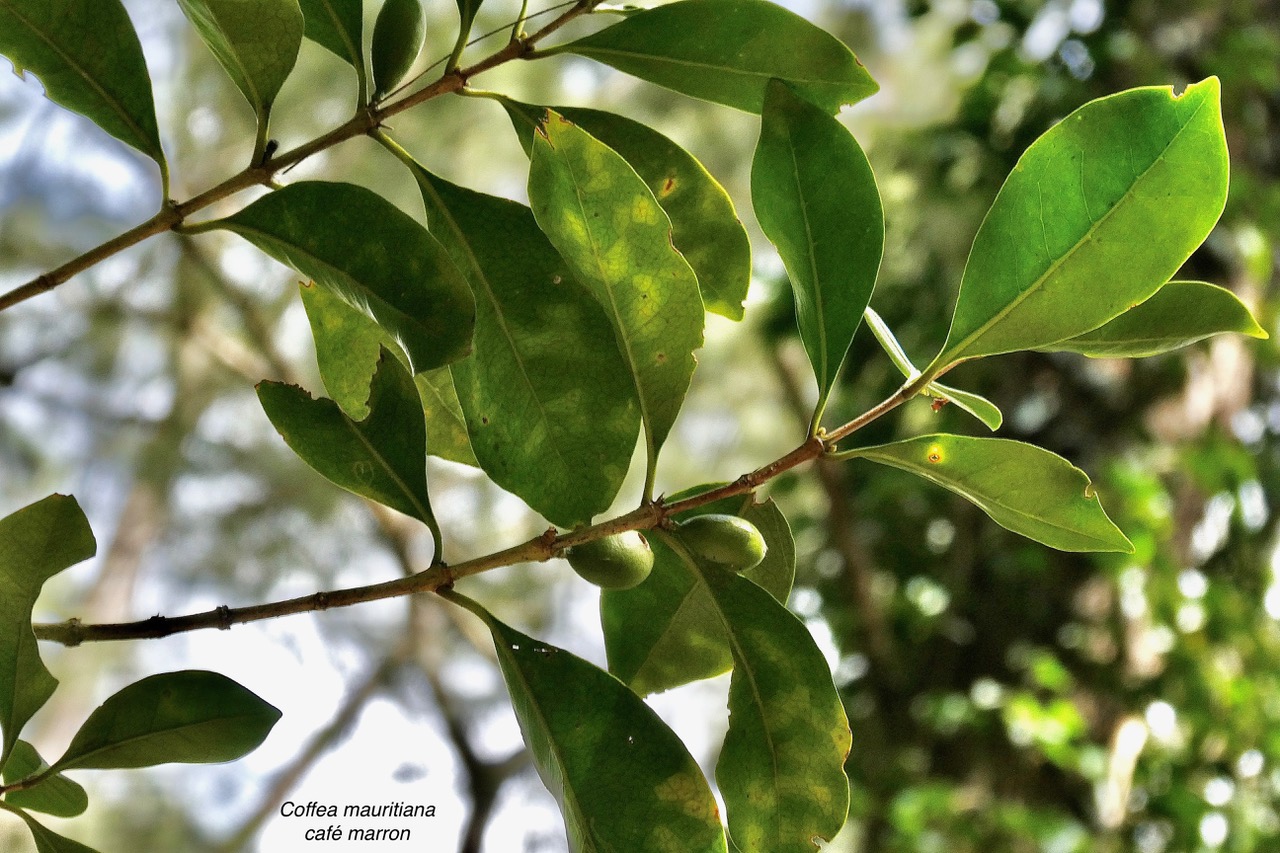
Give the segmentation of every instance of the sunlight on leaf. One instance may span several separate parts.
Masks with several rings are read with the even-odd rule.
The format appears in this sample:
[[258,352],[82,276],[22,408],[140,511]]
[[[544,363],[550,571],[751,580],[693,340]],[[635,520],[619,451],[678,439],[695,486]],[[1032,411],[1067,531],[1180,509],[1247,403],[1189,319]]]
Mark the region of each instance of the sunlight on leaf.
[[761,131],[751,170],[752,202],[762,229],[777,248],[792,284],[800,334],[819,386],[814,423],[816,427],[841,365],[871,297],[883,253],[885,229],[881,201],[871,167],[854,137],[836,120],[796,94],[780,80],[769,81],[761,122]]
[[780,602],[744,576],[696,559],[680,540],[679,530],[660,533],[660,538],[683,560],[707,591],[726,634],[734,665],[729,697],[729,728],[716,768],[716,779],[725,801],[730,835],[737,849],[775,853],[812,853],[815,839],[831,840],[845,823],[850,801],[849,784],[843,766],[853,742],[848,720],[825,659],[805,625]]
[[834,454],[838,458],[864,458],[914,473],[958,494],[978,506],[1001,526],[1058,550],[1083,552],[1110,551],[1132,553],[1133,545],[1105,514],[1087,475],[1060,456],[1036,446],[1012,440],[937,434]]
[[695,273],[671,242],[671,222],[643,181],[617,153],[553,112],[535,139],[529,179],[529,195],[536,220],[574,272],[604,306],[637,391],[648,444],[649,488],[659,451],[677,417],[696,366],[694,351],[703,345],[704,311]]
[[1261,339],[1268,337],[1245,305],[1230,291],[1208,283],[1191,281],[1173,281],[1165,285],[1148,299],[1093,331],[1040,348],[1044,351],[1070,351],[1097,358],[1133,358],[1150,356],[1180,348],[1214,335],[1233,332]]
[[1044,134],[1023,154],[997,196],[976,237],[963,276],[952,325],[942,351],[926,371],[931,374],[965,359],[1037,347],[1090,331],[1155,293],[1205,239],[1223,211],[1227,192],[1227,152],[1220,110],[1218,79],[1210,77],[1175,97],[1168,87],[1134,89],[1087,103]]
[[430,174],[410,159],[406,162],[419,184],[430,228],[452,256],[476,293],[477,310],[474,355],[451,366],[453,384],[477,460],[493,481],[525,500],[532,508],[557,525],[569,527],[586,522],[609,507],[618,492],[634,452],[640,424],[638,403],[607,315],[588,290],[573,275],[540,230],[527,206],[462,188]]
[[[705,308],[735,321],[744,317],[743,305],[750,281],[751,259],[747,234],[726,191],[691,154],[652,128],[622,116],[598,110],[556,106],[551,108],[621,155],[647,185],[672,222],[672,241],[696,273]],[[548,109],[500,97],[527,155],[532,152],[534,132]]]

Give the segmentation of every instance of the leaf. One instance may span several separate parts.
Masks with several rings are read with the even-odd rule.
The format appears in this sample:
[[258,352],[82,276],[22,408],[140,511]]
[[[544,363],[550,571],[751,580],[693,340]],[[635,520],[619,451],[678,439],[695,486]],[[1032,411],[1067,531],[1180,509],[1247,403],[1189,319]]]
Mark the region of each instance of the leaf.
[[369,415],[364,421],[353,421],[331,399],[314,399],[300,387],[273,382],[259,383],[258,396],[267,415],[285,441],[309,466],[338,486],[420,520],[434,528],[425,472],[426,439],[422,405],[412,378],[388,350],[383,350],[372,382],[368,401]]
[[369,413],[367,403],[370,385],[382,348],[395,348],[394,341],[376,322],[350,306],[331,292],[312,283],[300,283],[300,296],[312,330],[320,374],[330,398],[354,420],[363,420]]
[[[693,156],[665,136],[643,124],[619,115],[591,109],[555,106],[551,108],[621,155],[645,182],[672,222],[672,242],[696,273],[705,308],[735,321],[742,319],[751,270],[750,248],[746,232],[726,191]],[[527,154],[531,153],[535,128],[548,109],[501,98]]]
[[480,465],[497,484],[513,492],[554,524],[573,527],[606,510],[619,490],[635,448],[640,419],[633,386],[604,310],[572,274],[538,227],[528,207],[464,189],[428,173],[410,159],[406,163],[419,183],[430,227],[470,282],[477,304],[474,356],[452,366],[453,382],[471,443]]
[[[82,786],[60,774],[53,774],[32,787],[5,793],[3,800],[13,806],[69,818],[82,814],[88,807],[88,796]],[[35,776],[48,769],[49,765],[42,759],[34,747],[26,741],[17,740],[2,776],[6,785]]]
[[363,40],[363,0],[299,0],[305,23],[304,34],[308,38],[325,48],[353,66],[360,76],[364,76]]
[[[329,395],[350,418],[357,421],[367,418],[370,383],[383,346],[402,360],[401,350],[392,337],[373,321],[324,288],[303,284],[300,288],[301,298],[312,328],[320,374]],[[474,466],[478,465],[472,452],[450,373],[446,367],[415,375],[415,382],[421,395],[426,419],[427,447],[430,454],[452,461]]]
[[785,84],[774,79],[768,85],[751,176],[752,200],[761,228],[778,249],[793,285],[800,334],[818,382],[817,422],[872,293],[883,252],[885,219],[871,166],[854,138],[838,121],[792,92]]
[[270,193],[217,225],[240,235],[271,256],[299,271],[381,325],[408,355],[414,373],[440,367],[464,357],[470,349],[475,307],[468,284],[441,246],[418,223],[373,192],[349,183],[301,182]]
[[423,46],[425,37],[425,23],[420,0],[385,0],[376,18],[371,47],[371,63],[376,96],[385,95],[404,79],[414,63]]
[[816,839],[831,840],[845,823],[849,806],[849,783],[843,769],[852,741],[848,721],[824,657],[804,625],[775,598],[743,576],[697,560],[679,540],[679,530],[659,534],[708,591],[715,612],[726,633],[734,664],[729,696],[729,729],[716,767],[716,778],[725,802],[730,835],[738,850],[777,853],[813,853]]
[[263,123],[280,89],[294,66],[304,33],[304,16],[297,0],[178,0],[179,5],[198,33]]
[[491,630],[498,658],[521,730],[542,780],[561,805],[572,853],[619,851],[651,853],[722,853],[727,850],[716,804],[703,773],[680,740],[645,703],[612,676],[564,650],[529,637],[503,624],[475,603],[453,592],[444,595],[481,618]]
[[[729,639],[719,619],[710,593],[683,561],[660,537],[650,536],[649,540],[655,555],[655,565],[649,579],[631,590],[607,590],[601,594],[601,619],[610,671],[641,696],[668,690],[690,682],[723,674],[733,667]],[[764,537],[768,550],[762,563],[742,573],[782,603],[787,600],[795,575],[795,548],[788,523],[772,499],[758,505],[751,496],[723,499],[675,517],[679,522],[697,515],[718,513],[733,514],[752,522]],[[711,486],[702,486],[670,496],[667,501],[675,501],[686,495],[705,491]]]
[[980,395],[937,382],[931,382],[925,391],[938,400],[952,404],[979,420],[993,432],[998,430],[1002,424],[1003,418],[1002,412],[996,405]]
[[476,15],[484,0],[456,0],[460,18],[460,32],[464,38],[470,33]]
[[12,61],[17,72],[29,70],[39,77],[49,98],[64,107],[87,117],[108,133],[157,161],[167,181],[167,165],[159,138],[151,84],[139,39],[120,0],[0,0],[0,52]]
[[755,113],[761,112],[766,84],[771,77],[790,81],[801,95],[832,114],[875,93],[879,87],[850,50],[838,39],[794,13],[764,0],[682,0],[628,16],[617,24],[568,44],[539,52],[539,56],[570,52],[599,61],[626,73],[682,93]]
[[650,190],[618,154],[557,114],[552,113],[535,138],[529,180],[529,195],[536,220],[574,272],[606,309],[637,392],[648,445],[649,474],[647,486],[651,486],[656,457],[679,411],[696,365],[693,351],[702,346],[704,313],[695,273],[671,243],[671,224]]
[[1208,283],[1192,281],[1172,281],[1160,288],[1153,296],[1093,331],[1040,348],[1044,351],[1067,351],[1080,353],[1090,357],[1133,358],[1155,355],[1185,346],[1216,334],[1233,332],[1264,339],[1268,337],[1247,308],[1231,291]]
[[3,747],[0,751],[0,767],[6,763],[23,727],[51,696],[58,682],[46,669],[38,654],[36,638],[31,625],[32,609],[45,581],[67,568],[93,556],[96,551],[96,543],[86,518],[73,496],[53,495],[26,507],[0,520],[0,730],[3,734]]
[[837,458],[864,458],[915,473],[968,499],[1003,527],[1059,550],[1084,552],[1113,551],[1132,553],[1132,544],[1104,513],[1087,475],[1060,456],[1036,446],[1012,440],[935,434],[868,448],[861,448],[835,454]]
[[0,809],[6,810],[16,815],[26,823],[32,835],[36,848],[37,853],[97,853],[97,851],[78,842],[60,835],[43,826],[23,810],[9,805],[4,801],[0,799]]
[[139,768],[168,763],[218,763],[238,759],[261,744],[281,715],[280,711],[238,683],[216,672],[186,670],[150,676],[123,688],[94,710],[73,738],[64,755],[53,765],[61,771],[74,768],[93,769]]
[[1223,210],[1227,191],[1227,152],[1220,110],[1218,79],[1210,77],[1175,97],[1168,87],[1134,89],[1087,103],[1044,134],[1024,153],[997,196],[976,237],[963,276],[955,313],[946,343],[926,372],[933,374],[966,359],[1043,346],[1090,331],[1152,295],[1166,282],[1207,236]]
[[415,381],[422,399],[427,423],[427,443],[428,453],[456,463],[479,467],[468,435],[467,426],[456,391],[452,373],[448,367],[415,375]]
[[[1003,416],[999,408],[982,396],[934,381],[928,384],[921,392],[937,401],[952,404],[976,418],[994,432],[1002,426]],[[892,362],[909,381],[920,376],[920,372],[911,361],[891,330],[875,310],[869,307],[863,312],[868,325]]]

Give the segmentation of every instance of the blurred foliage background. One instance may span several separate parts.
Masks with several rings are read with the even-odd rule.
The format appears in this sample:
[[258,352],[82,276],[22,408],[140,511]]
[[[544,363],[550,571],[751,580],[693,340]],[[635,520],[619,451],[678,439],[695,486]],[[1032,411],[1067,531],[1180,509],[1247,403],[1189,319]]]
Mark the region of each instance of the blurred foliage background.
[[[889,241],[874,304],[918,361],[942,342],[969,243],[1004,177],[1033,138],[1084,101],[1128,87],[1221,78],[1233,173],[1227,214],[1182,275],[1227,285],[1254,307],[1272,341],[1224,338],[1144,361],[1092,361],[1069,355],[1014,354],[962,366],[947,381],[987,395],[1007,413],[1002,435],[1040,443],[1088,470],[1135,555],[1061,555],[1002,530],[964,501],[899,472],[853,463],[802,469],[771,484],[796,533],[800,571],[791,604],[826,648],[853,723],[851,822],[831,851],[1262,851],[1280,849],[1280,579],[1276,537],[1280,496],[1280,357],[1273,290],[1280,216],[1280,23],[1265,0],[935,0],[799,0],[788,5],[844,38],[883,86],[880,94],[842,116],[870,154],[885,203]],[[234,605],[385,578],[421,566],[430,549],[423,534],[332,489],[286,450],[258,408],[252,384],[282,377],[321,392],[295,278],[231,236],[162,237],[112,259],[51,293],[0,315],[0,514],[56,491],[75,493],[93,521],[100,556],[50,583],[37,618],[115,621]],[[431,850],[563,851],[555,807],[527,764],[488,648],[467,619],[430,601],[390,602],[161,642],[44,651],[63,684],[32,738],[53,754],[97,702],[136,675],[190,665],[226,671],[284,709],[284,722],[260,752],[234,766],[91,775],[91,812],[58,830],[106,848],[199,851],[304,849],[277,811],[281,799],[348,802],[356,779],[366,799],[436,803]],[[678,97],[576,59],[505,66],[476,83],[529,101],[604,106],[650,123],[691,149],[728,188],[753,236],[757,275],[743,325],[712,319],[693,390],[667,451],[658,486],[667,491],[735,476],[790,449],[803,433],[810,396],[781,266],[755,227],[746,187],[756,119]],[[151,215],[158,184],[152,167],[80,119],[42,100],[37,81],[0,81],[0,286],[7,289]],[[186,198],[237,170],[252,150],[252,116],[169,0],[127,0],[150,63],[177,198]],[[484,191],[522,199],[526,163],[498,106],[454,96],[396,118],[395,134],[433,170]],[[511,623],[602,662],[594,592],[558,562],[491,573],[467,586]],[[430,473],[449,560],[487,552],[538,532],[544,524],[473,471],[432,460]],[[346,119],[355,104],[349,69],[309,42],[273,116],[273,131],[288,148]],[[305,163],[285,178],[321,177],[364,183],[419,216],[421,203],[395,162],[368,140],[356,140]],[[709,769],[723,726],[724,678],[653,700]],[[830,421],[856,414],[897,387],[896,372],[864,329],[854,343]],[[860,435],[867,443],[934,430],[980,431],[964,414],[916,401]],[[449,53],[454,3],[431,0],[428,60]],[[504,23],[516,8],[493,0],[481,12],[477,33]],[[28,850],[13,822],[0,822],[0,848]]]

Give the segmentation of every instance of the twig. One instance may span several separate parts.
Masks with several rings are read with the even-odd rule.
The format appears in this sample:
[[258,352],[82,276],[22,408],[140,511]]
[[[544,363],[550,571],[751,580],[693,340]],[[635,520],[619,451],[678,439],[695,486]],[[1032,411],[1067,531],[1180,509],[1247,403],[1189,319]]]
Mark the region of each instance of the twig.
[[352,118],[340,126],[307,143],[250,166],[212,188],[182,203],[166,200],[161,210],[152,218],[60,266],[0,296],[0,312],[32,298],[47,292],[110,257],[151,237],[180,228],[189,216],[239,192],[254,186],[271,184],[276,174],[316,154],[349,139],[369,133],[389,118],[436,97],[461,90],[470,78],[505,63],[528,56],[535,44],[598,5],[601,0],[582,0],[532,35],[512,42],[469,67],[450,71],[422,89],[397,101],[380,105],[362,106]]
[[[62,623],[34,625],[37,638],[72,646],[90,642],[159,638],[195,630],[214,628],[226,630],[235,625],[293,614],[318,611],[451,587],[458,579],[497,568],[525,562],[543,562],[560,554],[565,548],[630,530],[652,529],[664,523],[669,516],[726,498],[747,494],[782,473],[821,456],[829,449],[822,438],[814,436],[783,456],[723,486],[667,504],[661,498],[608,521],[562,533],[552,528],[525,542],[500,551],[452,565],[438,564],[411,576],[368,585],[316,593],[295,598],[234,608],[224,606],[208,611],[175,617],[157,616],[130,623],[86,624],[75,618]],[[884,414],[907,398],[899,393],[870,411]],[[864,415],[849,424],[865,425],[875,418]],[[839,429],[842,434],[850,433],[847,424]]]

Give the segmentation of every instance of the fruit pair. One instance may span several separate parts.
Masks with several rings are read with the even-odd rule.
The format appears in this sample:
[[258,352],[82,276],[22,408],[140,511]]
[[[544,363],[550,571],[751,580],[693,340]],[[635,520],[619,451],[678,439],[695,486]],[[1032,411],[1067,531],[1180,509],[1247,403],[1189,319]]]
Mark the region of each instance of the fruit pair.
[[[694,516],[677,525],[674,535],[694,557],[736,572],[757,566],[766,554],[767,547],[763,537],[753,524],[736,516],[717,514]],[[576,572],[585,580],[607,589],[627,589],[637,586],[647,578],[654,564],[654,555],[643,535],[633,530],[567,548],[564,555]]]

